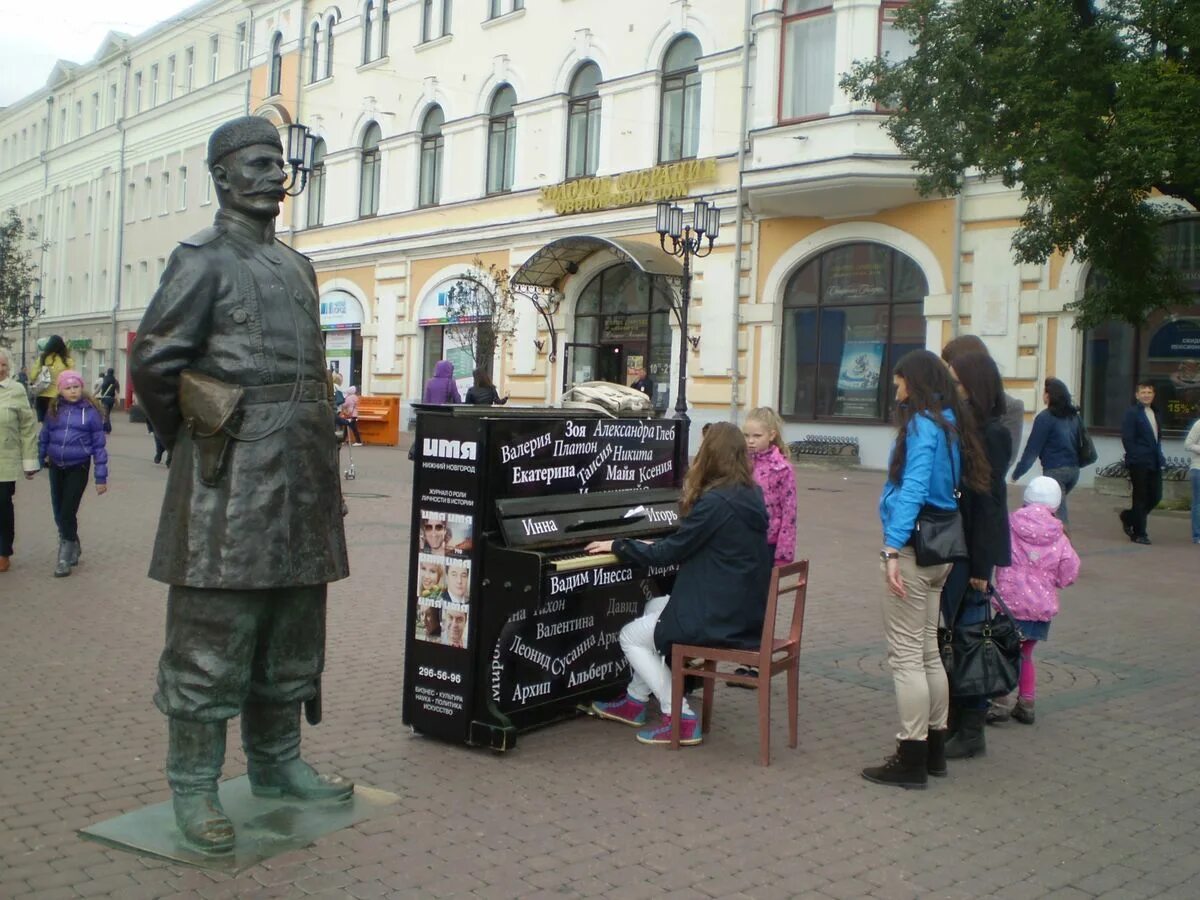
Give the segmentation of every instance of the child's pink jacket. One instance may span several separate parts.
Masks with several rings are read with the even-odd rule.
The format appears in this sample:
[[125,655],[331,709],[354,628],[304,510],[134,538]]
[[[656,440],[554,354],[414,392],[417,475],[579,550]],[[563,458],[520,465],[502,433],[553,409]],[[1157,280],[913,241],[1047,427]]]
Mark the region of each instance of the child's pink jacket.
[[997,590],[1015,619],[1042,622],[1050,621],[1059,611],[1058,590],[1075,582],[1079,574],[1080,560],[1065,534],[1061,523],[1045,505],[1032,504],[1010,513],[1010,524],[1012,551],[1012,566],[996,568],[994,577]]
[[750,454],[753,466],[753,477],[762,490],[769,519],[767,541],[775,547],[774,566],[782,565],[793,561],[795,552],[797,503],[794,471],[790,463],[775,445],[771,445],[768,450]]

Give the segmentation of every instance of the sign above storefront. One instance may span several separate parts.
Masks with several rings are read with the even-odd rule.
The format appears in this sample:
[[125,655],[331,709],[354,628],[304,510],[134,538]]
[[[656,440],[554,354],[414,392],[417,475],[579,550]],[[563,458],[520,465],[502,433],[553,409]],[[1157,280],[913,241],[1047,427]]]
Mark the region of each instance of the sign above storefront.
[[354,296],[344,291],[333,291],[320,298],[320,323],[322,331],[354,330],[361,329],[363,314],[361,306]]
[[610,176],[579,179],[544,188],[539,192],[542,205],[553,207],[557,214],[566,214],[626,206],[686,197],[696,185],[713,181],[717,175],[716,158],[708,158],[670,163],[647,169]]
[[89,350],[92,346],[92,339],[72,339],[67,342],[70,349],[77,350]]

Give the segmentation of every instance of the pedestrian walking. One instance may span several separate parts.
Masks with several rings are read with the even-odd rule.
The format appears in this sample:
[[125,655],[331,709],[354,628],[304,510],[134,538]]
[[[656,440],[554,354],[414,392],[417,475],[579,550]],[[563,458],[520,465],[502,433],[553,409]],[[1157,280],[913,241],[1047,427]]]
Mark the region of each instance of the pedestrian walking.
[[474,385],[468,389],[465,400],[466,404],[485,405],[502,405],[508,402],[508,397],[501,398],[490,377],[484,369],[478,368],[473,371]]
[[1066,384],[1059,379],[1051,377],[1045,380],[1043,399],[1046,408],[1035,417],[1030,436],[1023,453],[1012,475],[1012,481],[1017,481],[1029,471],[1035,459],[1040,462],[1043,474],[1054,479],[1062,490],[1062,501],[1058,509],[1058,517],[1069,527],[1067,496],[1078,482],[1080,473],[1079,446],[1082,421]]
[[1200,544],[1200,419],[1196,420],[1189,431],[1185,441],[1185,449],[1191,453],[1191,463],[1189,474],[1192,489],[1191,518],[1192,539],[1194,544]]
[[15,524],[14,498],[17,479],[22,473],[26,479],[32,479],[39,470],[36,419],[30,406],[27,389],[12,376],[13,359],[6,349],[0,347],[0,573],[8,571],[14,550]]
[[[594,541],[585,548],[589,554],[613,552],[621,561],[647,567],[680,565],[671,594],[648,599],[643,615],[622,628],[619,642],[634,675],[624,696],[613,701],[593,703],[591,709],[598,716],[638,728],[646,723],[649,695],[657,697],[663,721],[638,731],[637,740],[648,745],[671,743],[671,673],[666,658],[673,643],[757,649],[761,638],[772,564],[765,539],[768,520],[761,490],[755,485],[744,436],[734,424],[725,422],[713,424],[686,475],[680,498],[681,521],[677,532],[652,543],[638,540]],[[695,745],[702,741],[701,722],[684,699],[680,723],[680,744]]]
[[[991,581],[996,567],[1010,564],[1010,535],[1005,477],[1012,455],[1011,435],[1004,422],[1005,401],[999,369],[989,355],[971,352],[958,357],[949,368],[964,406],[960,429],[965,446],[982,446],[986,472],[976,471],[978,457],[969,453],[964,458],[964,479],[960,501],[968,558],[954,562],[941,595],[941,610],[944,623],[955,630],[978,624],[987,618]],[[964,695],[951,683],[952,706],[945,752],[946,759],[970,758],[986,754],[985,729],[988,697]],[[980,491],[980,481],[988,486]]]
[[348,386],[344,394],[342,403],[338,409],[338,414],[335,420],[335,425],[347,428],[353,433],[354,439],[353,446],[359,447],[363,445],[361,435],[358,428],[358,407],[359,399],[356,386]]
[[46,412],[52,400],[58,396],[57,380],[63,372],[74,368],[74,362],[70,355],[65,342],[61,336],[56,334],[49,337],[38,361],[38,372],[31,387],[35,400],[38,423],[44,422]]
[[462,402],[454,375],[454,366],[452,362],[442,359],[435,364],[434,375],[425,382],[423,393],[422,402],[432,404],[458,404]]
[[115,376],[113,368],[108,368],[100,383],[97,397],[101,401],[104,418],[104,429],[106,433],[111,433],[111,414],[120,391],[120,385]]
[[947,676],[936,644],[940,592],[950,571],[950,563],[919,566],[911,542],[918,518],[925,505],[942,510],[956,510],[959,473],[970,473],[973,488],[986,492],[986,461],[978,449],[963,445],[957,427],[962,418],[960,402],[947,366],[931,351],[913,350],[900,359],[894,370],[897,434],[889,460],[888,476],[879,503],[884,545],[880,553],[884,578],[883,619],[900,718],[896,753],[879,766],[863,769],[863,778],[879,784],[909,788],[925,788],[929,773],[945,775],[944,751],[949,703]]
[[102,495],[107,492],[108,461],[102,414],[92,397],[86,393],[82,377],[75,370],[66,370],[59,375],[57,383],[58,395],[49,402],[38,445],[38,457],[46,463],[49,475],[52,507],[60,539],[57,563],[54,572],[55,577],[69,576],[72,568],[80,562],[81,550],[78,529],[78,511],[89,480],[91,465],[95,463],[96,494]]
[[1160,419],[1153,407],[1155,387],[1147,381],[1139,381],[1136,387],[1136,400],[1123,416],[1121,431],[1126,466],[1132,486],[1131,508],[1121,511],[1120,518],[1125,532],[1134,543],[1146,545],[1152,544],[1147,532],[1148,514],[1156,507],[1162,498],[1162,473],[1166,463],[1162,448]]
[[1012,553],[1011,566],[996,569],[996,587],[1021,631],[1021,661],[1017,702],[1010,713],[1000,704],[987,716],[990,723],[1002,722],[1010,717],[1024,724],[1033,724],[1035,719],[1036,673],[1033,656],[1036,645],[1048,639],[1050,623],[1059,611],[1059,590],[1076,582],[1080,568],[1080,560],[1055,512],[1062,498],[1061,488],[1055,479],[1040,475],[1031,481],[1024,493],[1024,506],[1010,517]]

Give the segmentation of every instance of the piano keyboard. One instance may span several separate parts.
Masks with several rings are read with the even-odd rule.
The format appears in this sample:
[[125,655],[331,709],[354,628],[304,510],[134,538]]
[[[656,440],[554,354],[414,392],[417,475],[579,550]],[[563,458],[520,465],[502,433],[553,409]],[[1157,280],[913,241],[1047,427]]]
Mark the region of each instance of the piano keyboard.
[[548,561],[549,569],[561,572],[578,570],[619,564],[620,560],[615,554],[609,553],[589,554],[566,556]]

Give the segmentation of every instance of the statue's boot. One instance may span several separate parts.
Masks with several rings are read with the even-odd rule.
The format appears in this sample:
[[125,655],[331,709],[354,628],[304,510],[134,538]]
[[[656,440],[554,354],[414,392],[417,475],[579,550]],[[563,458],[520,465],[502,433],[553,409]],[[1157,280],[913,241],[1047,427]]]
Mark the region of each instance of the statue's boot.
[[243,744],[247,758],[247,770],[253,794],[264,797],[290,797],[302,800],[348,800],[353,793],[354,783],[340,776],[320,774],[300,758],[300,703],[265,703],[248,701],[243,705],[241,721]]
[[220,804],[216,784],[223,766],[226,744],[226,722],[194,722],[171,717],[169,721],[169,738],[167,762],[167,778],[172,791],[176,824],[188,845],[204,853],[216,855],[231,852],[235,842],[234,826]]

